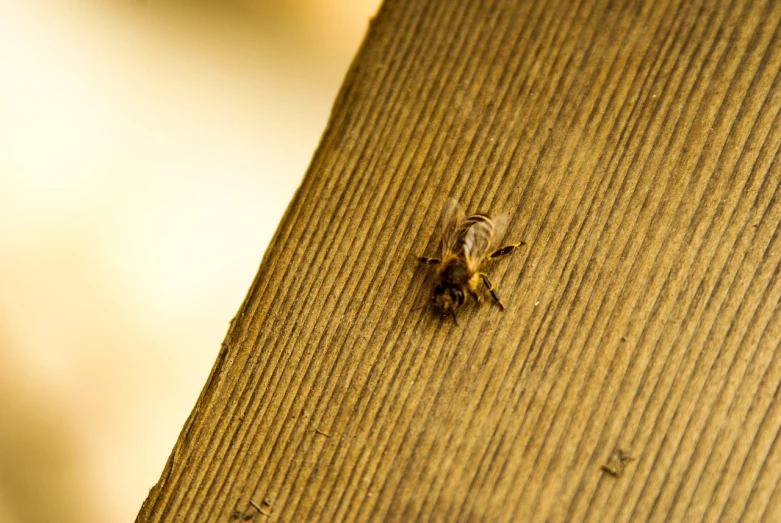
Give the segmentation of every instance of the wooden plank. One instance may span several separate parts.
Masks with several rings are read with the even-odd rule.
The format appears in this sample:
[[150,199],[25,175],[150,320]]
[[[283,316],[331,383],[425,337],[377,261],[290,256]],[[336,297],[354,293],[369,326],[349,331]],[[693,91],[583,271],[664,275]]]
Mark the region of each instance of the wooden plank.
[[[318,151],[265,256],[256,279],[227,336],[213,370],[160,479],[141,509],[138,521],[355,521],[378,520],[494,521],[781,520],[781,403],[781,279],[780,275],[781,3],[773,1],[518,1],[472,2],[387,0],[379,12],[347,77]],[[458,198],[467,209],[510,214],[506,240],[524,240],[527,245],[488,269],[507,308],[464,306],[457,326],[424,307],[432,292],[431,274],[414,257],[438,252],[437,220],[448,196]]]

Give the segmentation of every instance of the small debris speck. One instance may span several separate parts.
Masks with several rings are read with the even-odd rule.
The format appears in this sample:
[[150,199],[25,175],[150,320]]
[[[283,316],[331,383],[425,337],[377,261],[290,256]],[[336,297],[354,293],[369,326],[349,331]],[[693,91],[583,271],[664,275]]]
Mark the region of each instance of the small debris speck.
[[607,463],[603,464],[600,469],[614,477],[620,477],[624,471],[627,463],[637,459],[634,457],[630,456],[627,452],[620,448],[616,448],[608,459]]

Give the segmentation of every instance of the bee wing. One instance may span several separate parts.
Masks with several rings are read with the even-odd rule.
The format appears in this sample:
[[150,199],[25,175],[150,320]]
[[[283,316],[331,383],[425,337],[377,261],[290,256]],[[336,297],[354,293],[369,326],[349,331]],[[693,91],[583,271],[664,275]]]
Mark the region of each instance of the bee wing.
[[472,224],[465,232],[463,243],[463,250],[466,261],[468,265],[472,270],[476,270],[480,265],[488,253],[491,243],[491,238],[485,234],[484,223],[480,222]]
[[509,216],[507,213],[503,213],[492,219],[494,230],[491,244],[489,248],[494,249],[498,247],[500,242],[504,236],[509,222]]
[[468,218],[467,222],[474,220],[472,224],[464,234],[464,252],[466,260],[471,268],[476,271],[480,265],[490,253],[496,247],[503,236],[510,217],[506,214],[502,214],[490,220],[486,215],[478,215]]
[[449,198],[443,210],[441,218],[441,226],[442,256],[443,260],[449,254],[456,252],[458,245],[458,234],[459,226],[464,219],[464,213],[457,200],[453,198]]

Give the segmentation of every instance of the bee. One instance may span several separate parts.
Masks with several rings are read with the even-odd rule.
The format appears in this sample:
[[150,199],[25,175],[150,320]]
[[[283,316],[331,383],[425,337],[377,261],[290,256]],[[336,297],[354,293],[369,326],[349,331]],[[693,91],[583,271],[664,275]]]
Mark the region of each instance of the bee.
[[463,305],[468,294],[477,302],[481,302],[479,291],[484,286],[495,304],[503,311],[504,307],[488,277],[481,269],[484,263],[510,254],[524,242],[510,244],[497,248],[497,240],[501,239],[507,223],[507,215],[500,215],[492,220],[487,214],[479,213],[466,217],[457,201],[450,198],[444,209],[441,220],[441,258],[419,257],[419,262],[436,266],[436,285],[433,291],[432,301],[435,307],[445,316],[451,316],[457,326],[456,310]]

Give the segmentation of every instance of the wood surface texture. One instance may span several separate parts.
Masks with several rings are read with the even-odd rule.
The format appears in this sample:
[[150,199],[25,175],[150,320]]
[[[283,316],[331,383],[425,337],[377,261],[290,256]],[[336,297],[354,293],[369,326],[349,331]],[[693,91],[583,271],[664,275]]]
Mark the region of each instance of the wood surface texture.
[[[230,329],[211,374],[159,480],[141,509],[137,521],[739,521],[781,521],[781,276],[781,165],[781,1],[535,1],[387,0],[378,13],[345,80],[320,145]],[[467,210],[510,214],[506,240],[528,244],[487,269],[507,309],[471,304],[459,311],[459,326],[426,307],[432,291],[432,271],[417,264],[415,256],[439,253],[438,218],[448,197],[458,198]],[[614,476],[601,466],[624,468]]]

